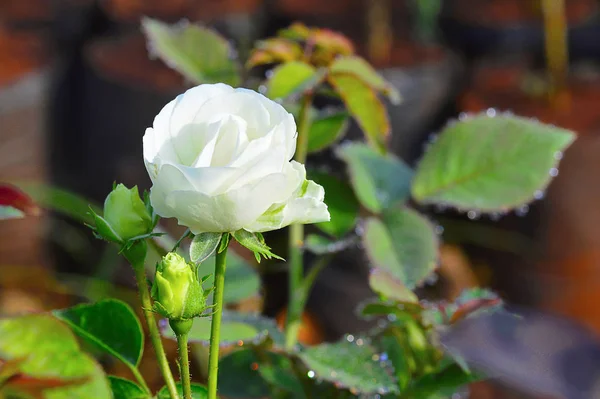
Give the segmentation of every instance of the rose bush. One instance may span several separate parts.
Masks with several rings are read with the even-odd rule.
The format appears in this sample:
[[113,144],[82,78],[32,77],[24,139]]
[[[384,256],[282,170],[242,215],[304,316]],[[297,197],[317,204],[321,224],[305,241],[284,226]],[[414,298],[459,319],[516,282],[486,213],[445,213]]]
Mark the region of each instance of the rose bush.
[[194,234],[206,232],[232,232],[242,229],[252,232],[270,231],[295,223],[315,223],[329,220],[329,213],[323,201],[325,192],[322,187],[307,179],[304,165],[291,160],[295,151],[297,134],[294,119],[282,106],[253,91],[239,88],[235,89],[225,84],[203,84],[188,90],[166,105],[155,118],[152,128],[146,130],[143,140],[144,156],[146,167],[153,183],[150,196],[151,202],[157,214],[163,217],[175,217],[181,225],[187,226]]

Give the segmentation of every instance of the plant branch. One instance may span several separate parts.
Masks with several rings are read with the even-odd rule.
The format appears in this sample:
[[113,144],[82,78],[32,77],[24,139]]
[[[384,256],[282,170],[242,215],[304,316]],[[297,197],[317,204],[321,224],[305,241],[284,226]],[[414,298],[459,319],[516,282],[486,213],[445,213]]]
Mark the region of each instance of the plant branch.
[[[290,264],[288,279],[289,283],[289,294],[285,336],[285,340],[286,348],[290,349],[296,344],[301,321],[302,309],[302,304],[301,289],[303,277],[303,255],[304,227],[302,224],[292,224],[289,230],[289,252],[288,256]],[[308,135],[310,124],[310,110],[312,102],[312,94],[306,94],[303,100],[298,120],[298,137],[295,157],[296,161],[304,164],[306,160],[308,151]]]
[[178,350],[179,354],[180,378],[181,382],[183,391],[183,395],[184,399],[192,399],[191,388],[191,383],[189,367],[188,348],[188,334],[177,335]]
[[217,389],[218,367],[219,357],[220,335],[220,331],[223,307],[224,289],[226,265],[226,259],[227,247],[221,252],[217,252],[215,260],[214,289],[213,302],[215,309],[211,324],[210,348],[209,355],[208,378],[208,399],[217,399]]
[[151,309],[152,305],[144,265],[144,259],[137,259],[133,256],[128,256],[127,251],[124,254],[133,267],[138,287],[139,293],[141,299],[143,312],[148,326],[149,335],[156,354],[157,360],[168,390],[172,399],[179,399],[174,379],[169,366],[168,360],[165,353],[160,334],[154,315]]

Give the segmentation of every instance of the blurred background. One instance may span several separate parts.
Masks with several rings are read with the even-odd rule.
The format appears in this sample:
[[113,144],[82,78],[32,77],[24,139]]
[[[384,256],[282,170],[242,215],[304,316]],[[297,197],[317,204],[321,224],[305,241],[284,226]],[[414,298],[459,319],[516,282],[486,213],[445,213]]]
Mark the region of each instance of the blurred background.
[[[188,86],[182,77],[160,61],[150,58],[138,23],[143,15],[175,23],[183,18],[208,24],[234,42],[243,61],[254,43],[295,21],[336,30],[352,38],[360,54],[373,63],[402,93],[403,104],[389,107],[392,124],[391,149],[411,165],[417,162],[432,133],[465,113],[508,111],[574,130],[579,138],[565,154],[557,179],[536,203],[498,219],[429,208],[430,216],[439,222],[444,241],[439,278],[425,287],[424,294],[453,298],[465,287],[490,286],[511,303],[547,310],[572,318],[600,335],[600,189],[597,179],[600,171],[600,0],[565,0],[565,19],[544,16],[540,0],[420,0],[356,0],[0,0],[0,182],[12,182],[33,192],[59,186],[46,199],[69,213],[86,212],[87,200],[100,205],[115,181],[150,188],[142,160],[142,135],[162,106]],[[133,277],[112,248],[107,249],[77,222],[59,213],[44,212],[38,217],[0,222],[0,315],[67,306],[81,299],[95,299],[117,293],[134,301]],[[309,304],[303,341],[318,342],[364,328],[353,312],[357,303],[372,295],[367,283],[368,265],[357,249],[338,257],[321,277]],[[286,300],[284,269],[262,265],[265,288],[260,302],[266,315],[280,316]],[[475,398],[508,397],[508,393],[481,383],[472,393]],[[308,161],[340,167],[327,153]],[[549,71],[563,80],[554,83],[555,93],[548,99]],[[559,60],[567,55],[570,64],[567,71]],[[561,37],[563,21],[568,34],[566,44]],[[176,225],[165,227],[177,233]]]

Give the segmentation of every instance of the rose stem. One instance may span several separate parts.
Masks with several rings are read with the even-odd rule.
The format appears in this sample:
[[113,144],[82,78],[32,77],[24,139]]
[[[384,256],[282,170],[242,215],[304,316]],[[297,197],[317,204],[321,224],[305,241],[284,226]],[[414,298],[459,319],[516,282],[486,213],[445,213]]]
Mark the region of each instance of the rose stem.
[[217,252],[215,263],[214,288],[213,301],[215,308],[211,323],[211,330],[209,356],[208,375],[208,399],[217,399],[217,387],[218,369],[219,353],[220,331],[223,307],[224,287],[226,264],[226,257],[227,247],[221,252]]
[[[288,257],[290,262],[289,277],[289,291],[288,308],[286,321],[285,342],[287,350],[293,348],[296,344],[301,323],[301,318],[303,310],[304,296],[302,291],[303,271],[303,258],[304,224],[294,224],[290,226],[289,237],[289,253]],[[308,146],[308,133],[310,125],[309,113],[311,108],[312,98],[312,94],[306,94],[302,103],[298,120],[298,137],[295,157],[296,161],[304,164],[307,158]]]
[[565,4],[564,0],[542,0],[542,8],[544,17],[546,61],[550,80],[550,87],[549,94],[551,103],[557,108],[568,107],[570,102],[566,90],[566,84],[568,69],[568,59],[567,26],[565,12]]
[[149,335],[156,354],[157,360],[168,390],[172,399],[179,399],[174,379],[170,369],[166,355],[164,351],[160,334],[153,312],[151,310],[152,305],[144,266],[144,259],[135,258],[124,253],[131,264],[134,270],[139,292],[141,298],[143,311],[148,327]]
[[188,334],[181,334],[177,336],[178,349],[179,355],[180,377],[181,382],[183,390],[184,399],[192,399],[191,388],[191,384],[189,367],[188,348]]

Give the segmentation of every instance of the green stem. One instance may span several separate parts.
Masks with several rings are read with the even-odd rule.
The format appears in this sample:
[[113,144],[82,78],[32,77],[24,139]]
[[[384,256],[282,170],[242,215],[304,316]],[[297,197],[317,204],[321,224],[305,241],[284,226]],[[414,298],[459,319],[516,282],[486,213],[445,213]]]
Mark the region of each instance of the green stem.
[[130,369],[135,378],[145,391],[150,394],[152,392],[151,391],[140,372],[138,368],[134,366],[127,363],[127,365]]
[[[303,279],[303,254],[304,228],[304,224],[295,224],[290,226],[289,237],[289,250],[288,257],[290,265],[288,278],[289,284],[289,291],[288,308],[286,321],[285,342],[287,350],[293,348],[297,342],[298,333],[300,329],[303,303],[301,288]],[[302,103],[298,120],[298,135],[295,159],[300,163],[304,164],[306,160],[308,151],[308,135],[310,124],[310,110],[312,102],[312,95],[307,93]]]
[[547,66],[551,83],[550,96],[551,100],[556,100],[558,95],[565,90],[568,71],[568,55],[567,32],[567,25],[565,13],[565,0],[542,0],[542,8],[544,16],[545,34],[545,46]]
[[177,336],[178,349],[179,355],[180,377],[181,382],[183,390],[183,395],[184,399],[192,399],[191,388],[191,383],[189,367],[188,348],[188,334],[182,334]]
[[156,354],[158,364],[166,384],[167,388],[172,399],[179,399],[174,379],[170,369],[166,355],[163,346],[159,330],[153,313],[151,309],[152,305],[144,265],[144,259],[141,260],[126,256],[132,265],[134,270],[142,305],[143,312],[148,326],[149,335]]
[[223,307],[224,289],[226,262],[226,255],[227,249],[225,248],[222,252],[217,253],[215,261],[214,288],[213,301],[215,308],[211,324],[210,349],[209,355],[208,378],[208,399],[217,399],[217,389],[218,367],[219,355],[220,335],[220,331]]

